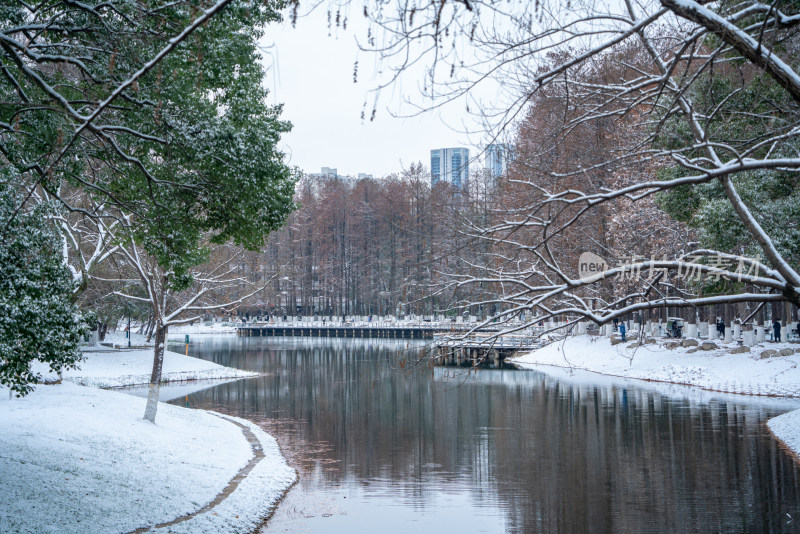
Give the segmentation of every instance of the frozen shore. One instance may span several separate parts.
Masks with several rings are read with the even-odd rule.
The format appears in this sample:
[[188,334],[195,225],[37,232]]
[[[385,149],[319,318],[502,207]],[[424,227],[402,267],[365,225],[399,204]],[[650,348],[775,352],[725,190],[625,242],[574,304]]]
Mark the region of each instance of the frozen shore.
[[[673,347],[662,341],[636,346],[636,339],[614,345],[608,337],[583,335],[565,338],[518,357],[512,361],[522,367],[544,370],[543,366],[577,369],[608,375],[643,380],[694,386],[710,391],[754,395],[800,398],[800,353],[781,356],[780,351],[800,350],[800,343],[763,343],[751,348],[750,352],[730,353],[735,350],[743,350],[735,344],[714,343],[719,347],[704,351],[701,344],[689,347]],[[769,426],[775,436],[786,444],[796,455],[800,455],[800,409],[769,420]],[[773,354],[762,355],[766,351],[777,351]]]
[[[201,533],[252,532],[271,511],[284,492],[296,480],[296,473],[287,465],[274,439],[249,421],[161,403],[154,425],[143,420],[145,399],[122,392],[103,390],[83,385],[116,386],[140,383],[143,375],[149,379],[152,351],[87,352],[81,370],[65,372],[62,385],[39,386],[25,398],[9,398],[8,391],[0,388],[0,467],[4,487],[0,495],[0,532],[64,532],[87,533],[126,532],[162,524],[160,531]],[[167,351],[165,362],[165,378],[171,380],[199,380],[251,376],[245,372]],[[241,480],[233,484],[234,476],[245,474]]]

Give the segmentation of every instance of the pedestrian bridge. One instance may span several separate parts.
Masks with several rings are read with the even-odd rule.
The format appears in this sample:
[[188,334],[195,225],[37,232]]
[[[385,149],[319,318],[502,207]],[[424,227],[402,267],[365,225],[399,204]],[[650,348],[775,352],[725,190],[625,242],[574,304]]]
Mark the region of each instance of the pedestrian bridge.
[[295,337],[381,338],[412,339],[433,339],[436,334],[443,334],[458,335],[466,332],[471,328],[467,325],[461,325],[449,323],[360,322],[356,323],[321,322],[293,323],[246,323],[236,328],[239,336],[270,337],[290,336]]
[[505,360],[520,351],[529,351],[534,350],[542,346],[541,340],[537,336],[516,335],[512,334],[496,335],[485,332],[475,332],[466,336],[440,335],[434,336],[434,353],[435,363],[442,365],[476,366],[480,365],[501,366]]

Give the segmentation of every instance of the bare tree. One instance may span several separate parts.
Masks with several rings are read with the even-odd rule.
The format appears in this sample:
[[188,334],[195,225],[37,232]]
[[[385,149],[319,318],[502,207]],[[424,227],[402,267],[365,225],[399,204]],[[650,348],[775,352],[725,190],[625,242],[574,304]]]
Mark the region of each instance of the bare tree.
[[[495,305],[503,321],[529,311],[535,321],[559,317],[572,321],[587,319],[600,323],[633,312],[661,307],[691,307],[748,302],[788,302],[800,306],[799,234],[796,222],[800,160],[800,76],[798,72],[800,14],[796,5],[672,0],[610,3],[584,2],[499,3],[467,1],[408,3],[396,12],[376,6],[364,10],[373,23],[363,46],[381,55],[391,84],[397,76],[423,69],[422,98],[414,98],[421,111],[463,98],[469,111],[477,113],[490,140],[525,126],[523,119],[529,111],[549,113],[547,127],[538,126],[543,142],[532,150],[520,150],[510,181],[521,197],[496,212],[491,224],[473,226],[470,235],[489,244],[487,262],[466,258],[451,273],[452,286],[491,285],[494,295],[481,304]],[[628,249],[628,260],[597,274],[579,272],[578,254],[608,245],[608,228],[595,229],[595,237],[579,230],[611,217],[641,216],[677,199],[686,201],[687,221],[700,229],[700,243],[688,239],[674,248],[675,257],[657,257],[654,250]],[[705,291],[700,279],[731,280],[736,283],[721,293]],[[715,227],[721,225],[747,235],[734,244]],[[485,84],[497,90],[491,107],[477,97]],[[585,143],[589,135],[601,136],[603,142]]]
[[245,250],[238,248],[229,253],[222,253],[217,249],[212,261],[194,267],[191,272],[192,282],[188,288],[175,287],[175,273],[166,270],[139,245],[131,236],[122,239],[116,251],[133,277],[119,279],[120,290],[113,291],[115,295],[150,307],[155,325],[154,355],[147,402],[144,418],[151,422],[155,420],[157,409],[163,362],[169,326],[189,323],[201,319],[204,314],[214,310],[231,311],[268,286],[269,280],[254,288],[247,276],[243,276],[240,267]]

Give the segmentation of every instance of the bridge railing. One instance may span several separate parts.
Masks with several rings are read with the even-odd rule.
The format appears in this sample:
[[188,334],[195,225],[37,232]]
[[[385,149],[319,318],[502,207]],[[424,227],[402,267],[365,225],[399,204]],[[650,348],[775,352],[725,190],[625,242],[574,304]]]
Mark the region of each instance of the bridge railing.
[[402,322],[404,323],[375,321],[343,322],[338,321],[330,322],[290,322],[250,322],[238,324],[235,326],[240,329],[275,328],[295,328],[330,329],[338,328],[383,329],[392,329],[396,330],[409,329],[417,329],[460,332],[464,332],[470,329],[470,325],[460,325],[448,323],[410,322]]

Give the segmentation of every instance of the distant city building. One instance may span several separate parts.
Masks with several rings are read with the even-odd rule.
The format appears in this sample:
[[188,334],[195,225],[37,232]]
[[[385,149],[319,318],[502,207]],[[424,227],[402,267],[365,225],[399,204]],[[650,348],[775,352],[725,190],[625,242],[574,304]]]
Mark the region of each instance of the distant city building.
[[497,178],[506,173],[511,157],[510,147],[506,144],[491,144],[485,147],[485,156],[484,165],[485,169],[489,171],[492,178]]
[[340,178],[337,168],[322,167],[320,173],[311,173],[310,176],[319,179],[325,179]]
[[318,179],[337,179],[345,181],[351,181],[367,179],[374,179],[373,174],[363,173],[358,173],[357,178],[350,175],[345,175],[339,174],[337,168],[326,167],[322,167],[320,173],[310,173],[309,176]]
[[330,177],[334,178],[338,176],[338,172],[337,168],[322,167],[321,170],[321,176],[326,177]]
[[469,149],[465,148],[444,148],[431,150],[431,185],[435,186],[438,182],[443,181],[447,182],[458,188],[466,189],[468,184],[469,168]]

